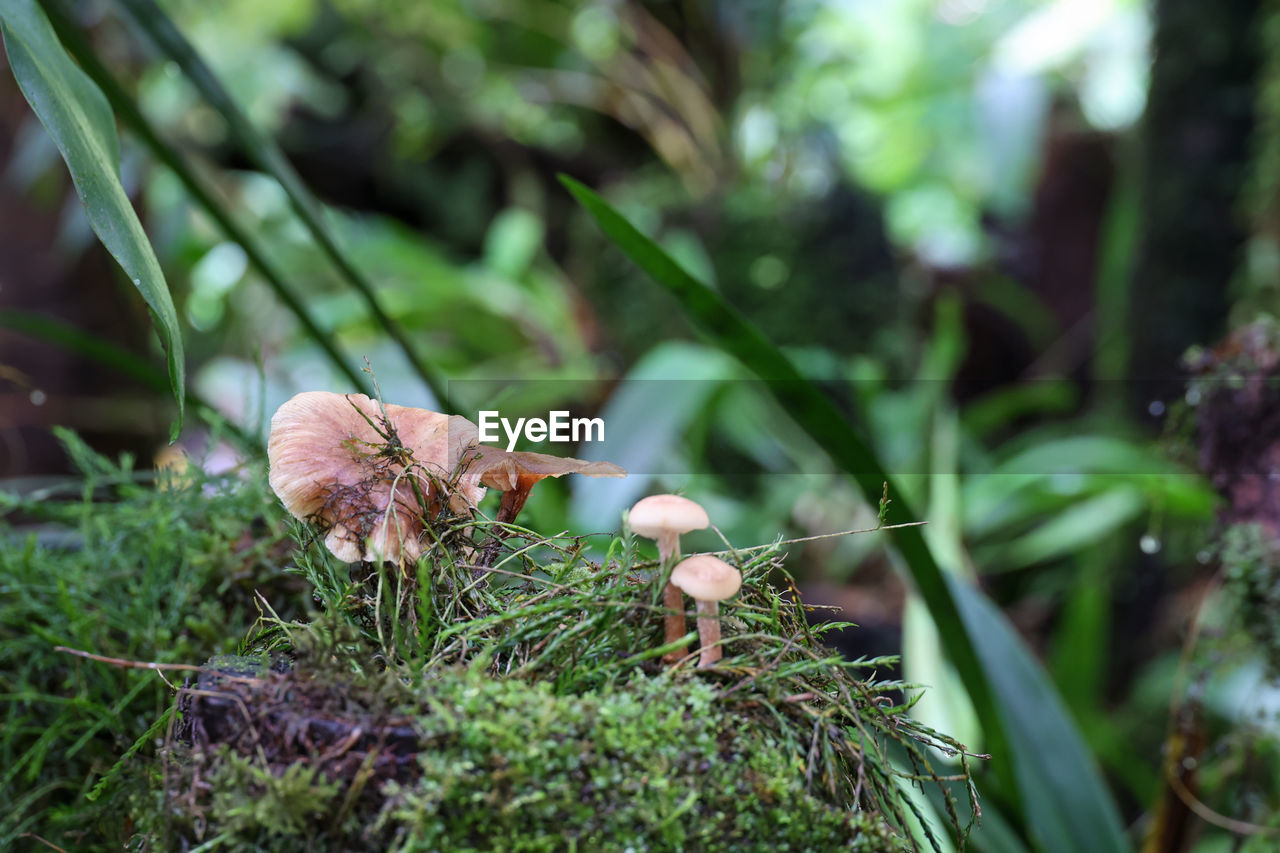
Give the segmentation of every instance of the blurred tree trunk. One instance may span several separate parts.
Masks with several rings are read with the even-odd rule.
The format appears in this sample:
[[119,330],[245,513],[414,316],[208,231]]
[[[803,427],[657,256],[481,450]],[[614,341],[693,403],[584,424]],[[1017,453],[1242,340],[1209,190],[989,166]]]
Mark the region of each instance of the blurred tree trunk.
[[1133,391],[1140,406],[1180,391],[1180,357],[1190,345],[1220,338],[1228,305],[1227,286],[1237,270],[1248,231],[1246,218],[1239,202],[1249,164],[1263,51],[1258,29],[1264,0],[1156,0],[1155,9],[1154,61],[1143,133],[1141,167],[1143,223],[1130,304],[1131,353],[1130,377],[1138,382]]

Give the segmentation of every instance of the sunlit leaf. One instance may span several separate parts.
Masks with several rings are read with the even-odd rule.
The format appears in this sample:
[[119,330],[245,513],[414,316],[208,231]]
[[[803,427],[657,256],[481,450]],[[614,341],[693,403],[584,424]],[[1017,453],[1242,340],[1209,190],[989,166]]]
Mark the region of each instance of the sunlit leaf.
[[1147,504],[1143,496],[1136,488],[1121,486],[1071,505],[1018,538],[977,554],[975,559],[981,570],[1022,568],[1077,552],[1083,547],[1100,541],[1141,514]]
[[581,452],[586,459],[611,459],[631,472],[624,484],[580,479],[573,484],[572,519],[588,530],[608,530],[618,525],[620,512],[645,494],[654,472],[664,459],[669,458],[695,416],[722,382],[733,375],[734,366],[717,351],[685,342],[662,342],[640,359],[627,374],[626,380],[610,396],[600,415],[609,428],[606,443],[583,444]]

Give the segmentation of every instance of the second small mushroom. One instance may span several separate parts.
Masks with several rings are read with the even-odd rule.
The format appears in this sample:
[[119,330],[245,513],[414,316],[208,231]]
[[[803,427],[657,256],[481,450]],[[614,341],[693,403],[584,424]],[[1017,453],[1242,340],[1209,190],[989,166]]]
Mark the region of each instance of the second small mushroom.
[[[631,529],[635,534],[657,541],[660,561],[660,574],[667,571],[672,561],[679,558],[679,535],[704,528],[710,524],[706,511],[698,504],[687,498],[671,494],[661,494],[643,498],[632,507],[628,516]],[[663,601],[666,612],[664,623],[664,645],[677,642],[686,632],[683,595],[669,580],[663,590]],[[678,649],[664,655],[664,661],[672,663],[684,656],[683,649]]]
[[741,574],[736,568],[713,556],[700,555],[687,558],[677,565],[671,575],[671,582],[695,599],[697,603],[697,622],[700,645],[699,667],[708,667],[722,657],[720,642],[721,636],[718,614],[718,603],[735,595],[741,587]]

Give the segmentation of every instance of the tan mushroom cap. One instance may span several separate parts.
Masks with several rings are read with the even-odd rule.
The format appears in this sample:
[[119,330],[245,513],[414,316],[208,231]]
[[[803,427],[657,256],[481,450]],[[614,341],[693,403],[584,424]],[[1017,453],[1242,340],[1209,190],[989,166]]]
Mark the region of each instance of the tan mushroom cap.
[[511,521],[519,512],[533,486],[546,477],[559,477],[572,473],[595,477],[626,477],[627,471],[614,463],[584,460],[525,451],[514,452],[483,445],[475,445],[469,452],[463,480],[500,490],[504,493],[498,521]]
[[415,561],[422,553],[420,541],[427,514],[434,513],[442,501],[442,486],[462,464],[461,473],[447,495],[451,511],[460,515],[474,510],[490,486],[504,492],[498,520],[509,521],[519,512],[532,486],[545,477],[576,473],[592,476],[624,477],[627,471],[609,462],[593,462],[529,452],[514,453],[478,444],[478,427],[468,419],[417,408],[380,404],[364,395],[306,391],[285,402],[273,416],[268,444],[269,483],[290,513],[299,519],[318,522],[325,530],[325,545],[343,562],[385,560],[398,563]]
[[[299,519],[317,521],[326,529],[325,544],[343,562],[382,559],[397,563],[416,560],[421,553],[419,538],[424,524],[416,490],[430,502],[439,498],[437,484],[451,474],[464,450],[476,441],[476,427],[466,419],[415,408],[379,404],[364,395],[306,391],[285,402],[273,416],[268,444],[269,483],[289,512]],[[459,482],[457,492],[473,507],[486,492],[477,482]],[[401,448],[388,445],[388,426],[393,429]]]
[[741,574],[737,569],[720,559],[709,555],[698,555],[684,559],[671,571],[670,582],[695,599],[702,601],[720,601],[730,598],[740,590],[742,581]]
[[659,494],[640,499],[630,510],[629,521],[632,531],[641,536],[656,540],[665,534],[682,534],[709,527],[710,522],[706,511],[697,503],[687,498],[671,494]]

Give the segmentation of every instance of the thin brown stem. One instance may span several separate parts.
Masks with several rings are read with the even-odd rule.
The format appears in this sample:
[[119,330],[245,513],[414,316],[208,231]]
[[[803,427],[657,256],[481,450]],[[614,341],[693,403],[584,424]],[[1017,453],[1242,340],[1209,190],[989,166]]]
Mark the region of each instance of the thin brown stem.
[[697,622],[700,644],[699,669],[710,666],[722,658],[722,650],[720,645],[721,635],[718,617],[718,601],[697,600]]
[[[686,634],[687,628],[682,590],[669,582],[664,586],[663,601],[666,611],[664,621],[664,646],[677,641]],[[686,655],[685,645],[674,649],[663,656],[664,664],[674,664]]]
[[[685,613],[683,592],[667,580],[663,592],[663,603],[666,610],[664,621],[664,645],[676,642],[687,633],[687,625]],[[659,552],[659,579],[668,578],[671,569],[679,559],[679,535],[672,531],[664,531],[657,540]],[[684,645],[664,655],[662,659],[665,664],[672,665],[681,660],[686,654]]]

